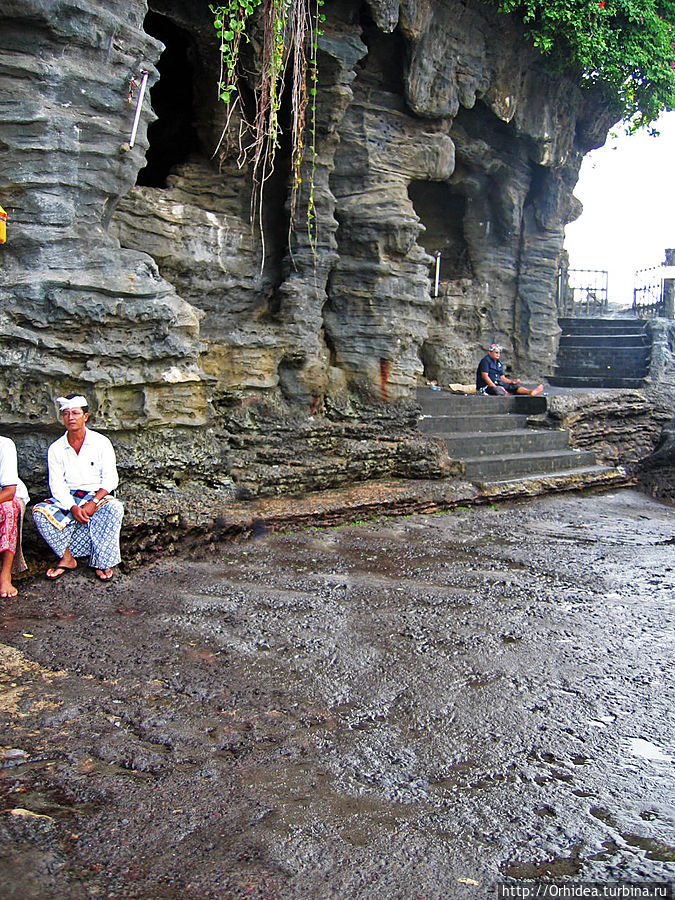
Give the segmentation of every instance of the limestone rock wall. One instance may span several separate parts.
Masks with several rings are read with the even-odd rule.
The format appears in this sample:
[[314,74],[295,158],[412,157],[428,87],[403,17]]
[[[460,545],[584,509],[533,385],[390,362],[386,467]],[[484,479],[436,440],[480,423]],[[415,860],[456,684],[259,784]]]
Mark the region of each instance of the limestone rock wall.
[[79,0],[78,4],[54,0],[11,0],[0,10],[0,173],[0,203],[9,213],[9,240],[1,248],[0,331],[3,423],[10,425],[43,425],[53,422],[52,394],[72,388],[86,390],[111,429],[142,424],[203,424],[207,404],[197,362],[199,346],[199,312],[177,294],[172,285],[160,277],[154,260],[140,248],[122,250],[107,228],[115,203],[134,184],[147,144],[143,136],[131,154],[122,154],[118,148],[129,135],[132,109],[127,103],[126,75],[158,57],[162,47],[143,31],[144,3],[110,4]]
[[[52,397],[69,390],[85,391],[96,413],[92,423],[114,435],[125,478],[140,486],[175,491],[188,478],[221,491],[284,492],[391,474],[446,475],[449,465],[441,447],[415,434],[414,389],[420,376],[448,382],[470,380],[485,343],[498,338],[519,375],[541,377],[553,364],[557,336],[555,282],[565,223],[577,210],[571,194],[583,154],[602,141],[611,122],[598,96],[546,71],[517,24],[477,0],[384,0],[363,5],[347,0],[328,0],[320,43],[314,253],[299,214],[289,250],[288,175],[282,147],[275,177],[265,186],[263,244],[249,220],[251,176],[234,149],[217,151],[226,113],[217,99],[218,53],[208,5],[172,0],[105,2],[93,0],[7,0],[0,12],[0,203],[9,213],[8,242],[0,248],[1,423],[19,442],[28,481],[40,485],[45,444],[57,433]],[[126,152],[142,70],[151,74],[135,147]],[[434,253],[441,250],[440,297],[432,297]]]

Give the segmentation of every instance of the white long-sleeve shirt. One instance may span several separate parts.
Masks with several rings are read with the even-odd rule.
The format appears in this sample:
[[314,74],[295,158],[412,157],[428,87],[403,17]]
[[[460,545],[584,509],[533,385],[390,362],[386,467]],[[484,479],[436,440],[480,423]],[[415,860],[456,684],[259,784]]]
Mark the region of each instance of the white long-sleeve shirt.
[[6,487],[12,485],[16,485],[15,498],[25,503],[29,503],[29,495],[25,485],[18,476],[17,454],[14,442],[9,438],[0,435],[0,488]]
[[67,433],[49,446],[48,460],[49,487],[52,496],[63,510],[68,510],[74,505],[71,490],[97,491],[103,487],[109,494],[116,489],[119,483],[114,449],[109,439],[100,433],[85,428],[85,438],[78,454],[69,444]]

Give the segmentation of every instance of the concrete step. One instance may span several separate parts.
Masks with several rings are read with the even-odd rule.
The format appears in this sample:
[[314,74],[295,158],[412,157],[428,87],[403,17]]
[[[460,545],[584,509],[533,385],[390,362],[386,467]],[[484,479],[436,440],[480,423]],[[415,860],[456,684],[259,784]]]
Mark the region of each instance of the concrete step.
[[605,376],[571,376],[559,374],[549,376],[548,381],[551,386],[578,388],[634,389],[638,389],[644,387],[644,378],[638,378]]
[[429,388],[421,387],[417,389],[417,400],[421,407],[424,414],[437,415],[503,415],[509,413],[515,413],[527,415],[537,415],[547,412],[547,398],[543,396],[531,397],[526,395],[504,396],[474,395],[457,395],[443,390],[435,391]]
[[435,434],[441,436],[451,435],[458,432],[491,434],[496,432],[509,431],[527,426],[528,416],[523,414],[511,413],[488,415],[426,415],[419,420],[418,428],[423,432]]
[[514,479],[524,475],[531,476],[546,473],[572,470],[595,465],[595,456],[591,451],[568,450],[557,450],[541,453],[524,453],[485,457],[475,456],[464,459],[466,478],[474,482]]
[[451,458],[464,460],[480,458],[485,459],[492,456],[532,454],[568,449],[569,439],[568,431],[551,429],[541,430],[523,428],[510,431],[499,432],[490,437],[474,433],[459,433],[443,437]]

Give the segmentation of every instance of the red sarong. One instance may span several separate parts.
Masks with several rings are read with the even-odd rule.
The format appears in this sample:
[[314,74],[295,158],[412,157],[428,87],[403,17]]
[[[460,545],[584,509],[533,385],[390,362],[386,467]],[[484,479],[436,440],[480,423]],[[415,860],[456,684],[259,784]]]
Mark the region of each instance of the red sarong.
[[17,545],[18,533],[18,525],[21,514],[21,507],[17,499],[11,499],[13,500],[0,503],[0,552],[10,551],[15,554]]
[[14,560],[12,568],[12,574],[26,570],[26,565],[23,557],[20,539],[24,506],[18,499],[14,498],[12,500],[0,503],[0,553],[8,551],[14,554]]

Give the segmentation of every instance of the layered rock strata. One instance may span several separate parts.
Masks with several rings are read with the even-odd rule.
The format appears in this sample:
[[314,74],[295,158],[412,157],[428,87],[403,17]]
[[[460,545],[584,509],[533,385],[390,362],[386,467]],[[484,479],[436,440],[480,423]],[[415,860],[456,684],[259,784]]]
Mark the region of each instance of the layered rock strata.
[[[165,0],[106,3],[89,0],[8,0],[0,13],[0,203],[9,213],[8,243],[1,247],[2,425],[19,443],[23,473],[35,491],[44,489],[44,449],[57,430],[52,397],[70,390],[85,392],[95,413],[92,423],[113,436],[125,483],[140,491],[209,490],[224,498],[298,492],[383,477],[446,477],[453,469],[441,444],[417,434],[414,388],[420,377],[467,382],[487,341],[499,339],[520,375],[541,377],[553,365],[558,331],[554,290],[565,224],[577,211],[572,193],[582,155],[603,140],[611,121],[598,94],[580,90],[572,78],[550,76],[515,22],[479,2],[328,2],[320,46],[314,198],[317,224],[310,241],[299,212],[289,247],[287,145],[262,200],[265,249],[250,221],[251,169],[237,165],[239,148],[220,143],[226,112],[216,95],[219,54],[208,5]],[[143,71],[150,73],[136,144],[127,148]],[[441,252],[439,296],[433,294],[435,252]]]

